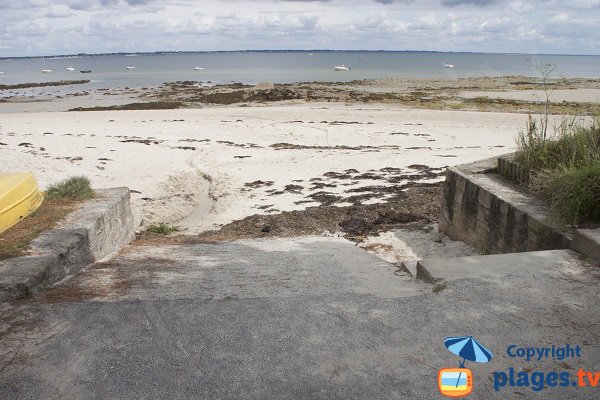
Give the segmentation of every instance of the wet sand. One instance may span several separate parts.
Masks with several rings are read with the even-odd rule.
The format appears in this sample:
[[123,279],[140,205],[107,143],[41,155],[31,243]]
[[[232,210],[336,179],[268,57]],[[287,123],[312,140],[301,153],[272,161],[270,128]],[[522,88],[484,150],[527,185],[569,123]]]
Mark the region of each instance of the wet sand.
[[296,103],[319,102],[381,103],[408,106],[417,108],[528,113],[540,111],[539,102],[545,100],[544,86],[549,96],[553,113],[591,114],[600,102],[600,79],[573,78],[569,79],[554,79],[544,82],[538,77],[514,76],[498,77],[480,77],[453,79],[414,79],[410,78],[354,81],[350,82],[308,82],[289,84],[272,84],[267,82],[256,85],[248,85],[237,83],[216,86],[209,81],[188,81],[166,82],[158,87],[128,87],[98,88],[96,84],[89,83],[66,85],[62,82],[18,85],[14,88],[0,88],[0,113],[82,110],[139,109],[151,109],[194,108],[233,105],[243,106],[281,102]]

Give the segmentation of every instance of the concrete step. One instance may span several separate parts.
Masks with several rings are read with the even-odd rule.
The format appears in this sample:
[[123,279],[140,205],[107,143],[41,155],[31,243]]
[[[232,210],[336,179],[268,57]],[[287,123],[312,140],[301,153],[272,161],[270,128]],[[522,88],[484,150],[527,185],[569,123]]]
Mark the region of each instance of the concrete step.
[[591,258],[595,260],[600,260],[600,229],[578,229],[575,233],[572,240],[571,244],[571,248],[586,256]]
[[421,227],[410,229],[397,229],[392,232],[401,245],[398,252],[402,260],[401,266],[406,272],[410,273],[413,277],[417,277],[417,260],[425,258],[447,257],[459,257],[470,256],[479,254],[472,246],[460,241],[455,241],[443,234],[439,233],[437,224],[432,224]]
[[545,274],[554,272],[557,268],[571,264],[579,264],[578,254],[570,250],[548,250],[542,251],[464,257],[452,258],[437,258],[425,259],[417,262],[417,279],[433,284],[442,281],[447,282],[468,279],[475,279],[489,282],[494,281],[504,284],[512,280],[521,280],[529,278],[536,279],[544,279]]
[[410,273],[413,277],[417,277],[417,265],[418,261],[403,261],[401,264],[401,268],[403,268],[406,272]]

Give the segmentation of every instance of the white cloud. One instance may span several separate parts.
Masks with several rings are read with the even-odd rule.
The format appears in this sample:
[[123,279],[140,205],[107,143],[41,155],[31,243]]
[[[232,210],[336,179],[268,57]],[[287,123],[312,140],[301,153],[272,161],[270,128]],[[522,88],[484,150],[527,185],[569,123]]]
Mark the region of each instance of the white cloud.
[[48,8],[44,15],[45,17],[50,18],[67,18],[71,16],[72,15],[72,11],[67,7],[63,5],[59,5],[57,6],[53,5]]
[[201,2],[190,0],[0,0],[0,43],[10,43],[10,48],[0,48],[0,56],[8,56],[76,52],[187,50],[283,49],[294,48],[482,51],[577,53],[599,54],[600,38],[599,0],[454,0],[259,0],[205,0]]

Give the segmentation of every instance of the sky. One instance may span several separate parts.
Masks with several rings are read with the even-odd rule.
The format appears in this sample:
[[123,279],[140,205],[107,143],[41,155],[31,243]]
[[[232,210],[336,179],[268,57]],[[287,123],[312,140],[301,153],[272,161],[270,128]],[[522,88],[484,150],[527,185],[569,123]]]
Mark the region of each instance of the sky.
[[600,0],[276,0],[247,1],[243,0],[57,0],[0,0],[0,57],[64,54],[118,52],[306,49],[365,50],[401,50],[579,54],[600,55]]

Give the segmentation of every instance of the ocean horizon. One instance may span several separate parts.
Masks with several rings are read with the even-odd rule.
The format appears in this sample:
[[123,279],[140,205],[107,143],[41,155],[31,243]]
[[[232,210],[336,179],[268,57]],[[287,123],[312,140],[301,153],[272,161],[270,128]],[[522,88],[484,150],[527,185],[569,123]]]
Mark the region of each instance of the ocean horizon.
[[[246,50],[242,51],[108,53],[0,58],[0,84],[12,84],[63,80],[90,79],[92,88],[131,87],[156,86],[168,81],[200,81],[221,84],[236,82],[254,84],[262,82],[287,83],[324,81],[329,82],[342,82],[367,79],[402,79],[406,78],[439,79],[513,75],[542,76],[538,66],[551,66],[551,78],[600,78],[600,55],[562,55],[538,54],[418,51],[353,50]],[[347,65],[350,71],[334,71],[334,66]],[[81,74],[82,69],[92,73]],[[41,70],[53,70],[47,74]]]
[[125,56],[130,55],[157,55],[180,54],[199,54],[222,53],[305,53],[328,52],[342,52],[389,53],[433,53],[456,54],[506,55],[543,56],[563,56],[586,57],[600,57],[600,54],[572,53],[537,53],[515,52],[504,52],[460,51],[426,50],[397,50],[375,49],[359,49],[357,50],[347,49],[245,49],[240,49],[236,50],[168,50],[150,51],[128,52],[124,51],[114,52],[81,53],[53,54],[44,54],[20,56],[1,56],[0,60],[21,59],[63,58],[98,57],[115,55],[116,56],[121,55]]

